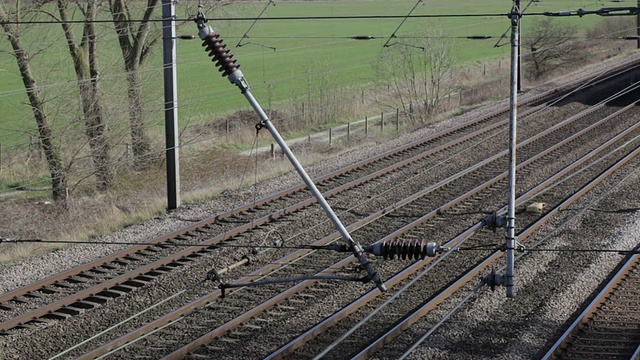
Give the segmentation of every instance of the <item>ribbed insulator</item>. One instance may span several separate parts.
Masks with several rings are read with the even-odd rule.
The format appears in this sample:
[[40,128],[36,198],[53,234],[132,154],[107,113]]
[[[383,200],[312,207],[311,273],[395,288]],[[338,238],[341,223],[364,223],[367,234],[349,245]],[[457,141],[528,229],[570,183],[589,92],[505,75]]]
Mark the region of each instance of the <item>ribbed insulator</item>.
[[220,38],[220,34],[212,33],[204,38],[202,46],[206,46],[206,51],[209,51],[209,56],[213,57],[212,61],[217,61],[216,66],[219,67],[219,71],[223,72],[222,76],[225,77],[237,70],[241,65],[236,64],[237,60],[233,59],[233,55]]
[[376,244],[376,248],[375,255],[379,256],[383,256],[384,259],[392,259],[396,257],[404,259],[423,259],[429,256],[434,256],[437,247],[435,243],[431,243],[424,240],[411,240],[393,239]]

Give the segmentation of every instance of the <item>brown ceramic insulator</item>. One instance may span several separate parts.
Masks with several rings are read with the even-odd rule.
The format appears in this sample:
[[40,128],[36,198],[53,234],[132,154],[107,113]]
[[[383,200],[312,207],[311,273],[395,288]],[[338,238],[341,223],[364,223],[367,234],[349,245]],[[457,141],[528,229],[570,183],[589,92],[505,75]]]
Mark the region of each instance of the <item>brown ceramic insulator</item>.
[[425,240],[410,240],[394,239],[383,242],[381,250],[382,250],[382,255],[384,259],[392,259],[397,256],[398,258],[407,259],[423,259],[428,255],[427,246],[428,242]]
[[202,46],[206,46],[206,51],[209,51],[209,56],[213,57],[212,61],[217,61],[216,66],[219,67],[219,71],[223,72],[222,76],[225,77],[237,70],[240,66],[235,58],[233,60],[233,55],[220,38],[220,34],[212,33],[204,38]]

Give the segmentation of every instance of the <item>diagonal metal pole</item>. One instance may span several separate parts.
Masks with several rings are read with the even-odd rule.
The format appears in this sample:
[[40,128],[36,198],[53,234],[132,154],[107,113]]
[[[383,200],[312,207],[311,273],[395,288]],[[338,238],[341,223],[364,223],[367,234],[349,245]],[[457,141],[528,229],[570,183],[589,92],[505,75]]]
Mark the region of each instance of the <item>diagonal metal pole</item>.
[[274,1],[273,0],[269,0],[265,7],[251,25],[247,31],[246,31],[237,44],[236,47],[240,47],[243,46],[242,42],[245,38],[249,38],[248,34],[256,24],[258,21],[266,11],[271,4],[276,5]]
[[413,12],[422,1],[423,0],[418,0],[414,6],[407,15],[401,22],[391,35],[383,46],[384,47],[390,47],[389,43],[392,39],[396,37],[397,32]]
[[310,190],[345,241],[354,255],[368,274],[368,279],[373,280],[381,292],[387,291],[385,286],[371,264],[367,259],[363,248],[358,242],[353,240],[347,229],[343,225],[326,200],[304,169],[250,91],[250,87],[238,65],[226,46],[212,28],[206,25],[206,19],[200,11],[196,20],[201,38],[207,46],[206,50],[217,60],[216,64],[231,83],[237,86],[261,119],[260,123],[256,125],[256,129],[267,128],[302,179]]

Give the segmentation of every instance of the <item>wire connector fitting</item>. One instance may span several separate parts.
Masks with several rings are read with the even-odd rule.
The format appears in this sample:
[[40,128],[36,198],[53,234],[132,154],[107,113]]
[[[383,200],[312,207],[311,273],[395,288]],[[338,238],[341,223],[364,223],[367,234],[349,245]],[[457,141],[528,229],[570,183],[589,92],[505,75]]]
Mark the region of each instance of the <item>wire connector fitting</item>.
[[0,243],[17,243],[18,241],[18,239],[16,238],[12,238],[0,237]]
[[497,228],[505,228],[507,225],[507,218],[502,216],[498,215],[497,211],[495,211],[484,219],[483,220],[483,225],[486,226],[495,233],[497,230]]

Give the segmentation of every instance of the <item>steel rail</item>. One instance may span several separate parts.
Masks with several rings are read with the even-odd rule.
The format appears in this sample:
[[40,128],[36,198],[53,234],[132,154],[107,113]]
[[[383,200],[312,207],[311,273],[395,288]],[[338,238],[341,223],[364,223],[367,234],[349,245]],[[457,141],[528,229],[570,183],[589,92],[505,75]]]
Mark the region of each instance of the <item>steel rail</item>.
[[[141,276],[145,276],[161,267],[166,267],[168,263],[173,263],[201,251],[201,248],[188,248],[123,275],[111,279],[40,308],[0,323],[0,331],[7,331],[17,326],[21,326],[27,322],[49,314],[61,308],[67,307],[101,292]],[[480,136],[499,127],[502,123],[498,123],[486,128],[481,129],[475,132],[412,157],[396,163],[390,166],[328,191],[323,194],[327,197],[331,197],[375,179],[439,152],[443,151],[447,148],[458,145],[475,137]],[[215,246],[223,241],[282,217],[300,210],[312,205],[317,201],[311,197],[305,200],[274,213],[260,218],[202,242],[198,244]],[[179,235],[194,231],[201,226],[193,225],[155,240],[165,241]],[[88,269],[93,269],[95,265],[87,264]],[[291,188],[287,194],[297,191]],[[225,217],[232,216],[232,214],[225,214]],[[134,248],[140,248],[145,246],[140,245]],[[353,170],[351,165],[348,171]],[[243,212],[248,207],[243,207]],[[70,275],[65,274],[65,278]],[[55,281],[59,280],[57,276]]]
[[[504,107],[482,116],[457,125],[443,133],[437,133],[396,148],[350,165],[314,179],[314,182],[322,182],[341,175],[345,173],[377,161],[385,157],[402,152],[426,142],[454,133],[487,120],[507,113],[508,109]],[[78,266],[26,286],[0,294],[0,304],[12,299],[38,290],[45,286],[78,274],[90,269],[126,256],[148,247],[144,245],[137,245],[83,265]],[[284,197],[305,189],[305,184],[300,184],[272,195],[264,197],[253,202],[244,204],[238,207],[202,220],[196,223],[148,241],[149,245],[159,244],[177,236],[190,232],[219,220],[225,219],[237,214],[262,205],[280,197]],[[526,98],[522,103],[529,104],[547,98],[551,98],[557,93],[559,89],[551,89],[540,94]],[[621,65],[613,70],[613,76],[625,71],[624,67],[634,63],[634,60]],[[585,81],[585,79],[577,79],[561,86],[563,88],[570,87]],[[541,105],[534,108],[532,112],[538,111],[545,106]]]
[[[288,343],[267,357],[269,359],[277,359],[288,356],[295,350],[322,332],[327,328],[334,325],[349,314],[355,312],[358,308],[363,306],[377,296],[374,292],[370,292],[357,301],[357,308],[346,308],[336,313],[324,321]],[[573,163],[558,172],[524,194],[517,198],[517,202],[522,203],[529,200],[534,197],[548,186],[575,170],[589,160],[632,132],[640,128],[640,124],[636,124],[621,133],[584,156],[580,160]],[[555,214],[556,210],[552,210],[540,219],[540,226],[550,220],[551,216]],[[531,235],[535,228],[528,228],[517,236],[526,238]],[[417,262],[413,268],[408,268],[405,278],[418,271],[419,267]],[[571,198],[567,204],[561,204],[562,209],[574,202],[578,198]],[[482,222],[474,225],[471,229],[477,229],[482,226]],[[389,240],[400,235],[400,234],[389,234]],[[497,212],[504,212],[507,207],[504,207]],[[395,332],[388,336],[394,337],[398,335]],[[464,236],[468,236],[468,231],[460,235]],[[366,350],[375,352],[378,348]],[[430,259],[426,259],[423,261],[430,261]],[[388,342],[386,338],[383,342]],[[394,286],[390,284],[389,287]]]
[[[601,290],[591,303],[589,303],[583,311],[547,352],[542,359],[545,360],[551,360],[561,358],[560,354],[564,351],[570,341],[574,340],[579,330],[588,325],[589,319],[599,311],[601,307],[606,306],[615,290],[619,287],[632,270],[640,266],[640,255],[633,254],[607,284]],[[628,359],[636,359],[637,350]]]
[[[0,294],[0,304],[24,295],[32,293],[54,283],[79,274],[108,263],[162,243],[175,238],[195,231],[218,221],[230,218],[236,215],[261,206],[278,199],[286,197],[306,189],[306,185],[302,183],[292,187],[224,212],[199,221],[193,224],[148,241],[148,245],[136,245],[82,265],[64,271],[31,284]],[[504,114],[507,109],[500,109],[483,116],[458,125],[443,132],[436,133],[363,160],[313,179],[317,183],[328,181],[360,168],[393,156],[432,141],[439,138],[445,137],[493,118]]]
[[[202,220],[196,223],[149,241],[149,245],[136,245],[82,265],[67,270],[23,287],[4,293],[0,295],[0,304],[7,303],[12,300],[39,291],[50,292],[53,284],[83,273],[145,250],[180,236],[194,232],[211,224],[234,216],[238,214],[261,206],[274,200],[289,196],[306,188],[303,183],[272,195],[259,199],[254,202],[245,204],[233,209]],[[486,121],[491,118],[505,114],[507,109],[503,108],[479,118],[467,121],[452,128],[443,133],[437,133],[364,160],[314,179],[315,182],[323,182],[342,175],[353,170],[405,151],[438,138],[447,136],[479,123]],[[553,95],[558,91],[553,89],[525,99],[525,103],[532,103]],[[534,113],[544,108],[544,104],[535,107],[526,113]],[[12,327],[7,324],[0,324],[0,332]],[[257,220],[263,222],[280,217],[279,216],[267,217]],[[577,79],[569,84],[571,85],[579,83],[585,79]],[[614,71],[624,71],[624,66],[622,65]],[[227,236],[233,236],[235,232],[229,232]],[[65,301],[64,306],[72,304]],[[562,87],[568,87],[565,83]]]
[[[91,269],[127,256],[149,247],[145,245],[136,245],[82,265],[64,271],[28,285],[0,294],[0,304],[4,303],[21,296],[35,292],[58,281],[77,275]],[[237,214],[262,205],[275,199],[287,196],[307,188],[303,183],[272,195],[264,197],[253,202],[244,204],[238,207],[210,217],[193,224],[148,241],[149,245],[160,244],[168,240],[193,231],[219,220],[225,219]],[[388,151],[319,177],[314,179],[314,182],[323,182],[357,168],[374,162],[393,153],[399,153],[416,146],[423,142],[432,141],[437,138],[452,133],[460,131],[465,128],[484,121],[490,118],[506,114],[507,107],[497,110],[479,118],[470,120],[449,129],[444,133],[438,133]],[[558,88],[554,88],[536,95],[525,98],[521,104],[530,104],[547,98],[551,99],[559,92]],[[632,59],[621,64],[610,70],[610,76],[615,76],[636,66],[640,66],[637,59]],[[559,88],[569,88],[578,84],[587,82],[588,78],[579,78],[563,84]],[[544,106],[540,105],[533,110],[537,111]]]
[[[143,267],[132,274],[128,274],[128,278],[124,275],[115,279],[114,284],[119,285],[128,281],[137,276],[144,276],[146,270],[154,271],[162,267],[166,267],[177,261],[178,262],[182,259],[186,258],[185,253],[180,253],[184,256],[179,255],[164,262],[160,261],[155,263],[158,268],[150,267]],[[194,224],[192,225],[156,239],[158,242],[167,241],[164,239],[169,239],[178,235],[194,231],[198,228],[198,224]],[[56,304],[62,308],[70,305],[78,301],[78,299],[86,295],[92,296],[94,294],[89,291],[86,291],[72,296],[76,299],[71,303],[67,302],[57,302]],[[263,202],[258,201],[257,203],[245,204],[240,211],[244,211],[252,207],[258,203],[265,203],[271,200],[274,197],[266,197]],[[208,219],[221,219],[225,217],[225,214],[229,215],[233,210],[210,218]],[[122,257],[124,252],[120,252],[109,256],[115,259]],[[289,194],[297,191],[294,187],[281,193],[289,192]],[[134,252],[146,246],[142,245],[134,247]],[[95,291],[99,290],[99,286],[90,289]],[[274,217],[268,217],[272,220],[278,216]],[[228,237],[232,233],[226,233]],[[62,277],[64,278],[72,275],[67,275]],[[3,295],[12,296],[8,293]],[[326,177],[327,177],[332,174],[327,174]],[[104,291],[104,287],[101,291]]]
[[[211,340],[221,336],[249,319],[281,302],[314,283],[307,282],[293,287],[262,304],[244,313],[235,319],[215,329],[199,338],[193,342],[167,356],[166,358],[177,358],[185,355],[202,345],[211,342]],[[501,175],[469,192],[429,213],[417,220],[396,231],[382,239],[380,241],[396,238],[417,227],[422,223],[437,216],[437,215],[450,208],[456,203],[460,203],[498,181],[506,177],[506,172]],[[587,132],[591,131],[603,123],[599,123],[580,132],[580,134],[566,139],[562,143],[548,149],[544,154],[540,154],[519,166],[526,167],[533,161],[539,159],[548,154],[555,151],[561,146],[565,146]],[[334,269],[338,269],[351,262],[341,263],[334,264],[331,268],[325,270],[318,274],[325,274]],[[394,277],[394,280],[384,284],[389,287],[394,286],[397,282],[415,272],[415,270],[400,278]],[[617,135],[618,139],[626,135],[631,131],[640,127],[640,123],[632,128]],[[299,345],[301,343],[299,338],[290,343]],[[552,177],[555,179],[566,174],[560,173]],[[585,162],[594,155],[591,154],[584,157]],[[368,294],[370,300],[376,297],[374,293]],[[529,197],[525,195],[518,200],[523,201]],[[350,310],[340,314],[348,314],[356,310]],[[613,118],[613,116],[608,116],[603,122]],[[431,260],[425,259],[423,264],[427,264]],[[600,151],[607,146],[602,146],[596,151]],[[447,243],[446,247],[453,246],[453,243]],[[366,219],[366,223],[374,220]],[[476,227],[482,227],[480,222]],[[315,335],[319,332],[312,331]],[[386,209],[381,211],[386,213]]]
[[[162,326],[175,320],[187,313],[210,302],[217,300],[221,295],[221,291],[217,290],[212,293],[180,308],[174,313],[168,314],[138,329],[124,337],[115,340],[91,352],[84,355],[80,359],[88,359],[103,355],[107,351],[130,341],[137,336],[148,333],[155,328]],[[363,227],[379,218],[389,214],[412,202],[419,198],[424,196],[472,171],[477,169],[489,162],[489,160],[481,164],[477,164],[472,167],[461,172],[453,175],[434,184],[413,195],[384,208],[346,227],[351,231],[356,230]],[[305,249],[306,250],[299,250],[266,266],[261,268],[242,278],[235,281],[234,283],[241,283],[251,281],[264,274],[269,274],[281,267],[281,264],[288,264],[305,255],[313,251]],[[315,246],[325,245],[340,238],[340,234],[335,232],[311,244]],[[430,213],[430,218],[434,217],[450,206],[446,205]],[[346,264],[351,263],[348,260]],[[465,197],[461,201],[469,197]]]
[[[518,236],[521,239],[525,239],[531,236],[559,212],[566,209],[591,190],[640,154],[640,147],[638,147],[629,153],[609,167],[599,175],[560,204],[547,213],[532,225],[523,230]],[[428,308],[433,308],[432,304],[428,303],[418,309],[404,320],[367,347],[367,348],[355,356],[354,359],[363,359],[373,355],[377,351],[407,328],[417,321],[429,311]],[[490,257],[501,257],[505,253],[497,252]],[[559,344],[567,343],[561,339],[554,345],[554,349]],[[636,255],[636,260],[635,264],[637,265],[640,258]],[[606,294],[604,294],[601,299],[606,301]],[[602,302],[595,304],[594,309]],[[575,321],[578,322],[582,317],[582,315]],[[587,309],[583,314],[590,312]],[[528,251],[524,249],[524,255]],[[424,341],[423,337],[418,341]],[[550,350],[545,359],[552,351]],[[466,284],[461,284],[460,288]],[[497,258],[493,259],[494,263]],[[594,299],[594,303],[598,302]]]
[[[159,260],[148,264],[128,273],[113,278],[45,306],[0,323],[0,330],[5,332],[18,326],[22,326],[26,323],[52,314],[61,309],[68,308],[65,318],[71,312],[80,313],[72,309],[72,305],[81,302],[89,303],[85,308],[95,307],[95,302],[86,299],[95,298],[95,294],[107,292],[114,287],[123,287],[123,283],[134,281],[138,278],[153,278],[150,273],[158,273],[158,268],[164,268],[163,273],[171,268],[168,264],[179,264],[182,259],[186,259],[202,249],[186,249]],[[325,196],[330,197],[355,187],[439,152],[494,130],[503,125],[507,121],[502,121],[495,124],[454,140],[413,157],[404,160],[384,169],[375,172],[326,192]],[[274,213],[255,220],[200,243],[200,245],[214,245],[245,232],[304,208],[310,206],[316,202],[315,198],[308,199]],[[151,241],[150,243],[160,243],[179,236],[193,232],[202,227],[204,222],[200,222]],[[323,180],[338,176],[375,161],[382,159],[380,155],[319,178]],[[426,139],[430,140],[447,135],[435,134],[429,137],[395,149],[386,153],[387,156],[392,156],[424,143]],[[95,263],[90,263],[62,273],[47,280],[56,282],[69,277],[74,271],[86,271],[96,267]],[[216,221],[230,217],[238,213],[252,208],[254,204],[247,204],[241,207],[207,219]],[[116,260],[146,247],[143,244],[112,255],[106,258]],[[278,193],[287,196],[305,188],[304,184]],[[574,119],[569,119],[547,130],[544,135],[565,125]],[[274,197],[266,197],[255,203],[255,208],[272,200]],[[31,285],[31,289],[22,288],[30,293],[34,287],[40,289],[47,286],[40,283]],[[480,119],[490,119],[501,112],[497,111]],[[15,293],[3,294],[8,298],[16,298]],[[583,116],[602,107],[599,106],[585,112]],[[110,297],[116,297],[121,292],[115,291]],[[535,140],[530,138],[530,142],[524,141],[523,145]],[[464,124],[455,128],[462,128]],[[493,159],[502,155],[498,154]]]

